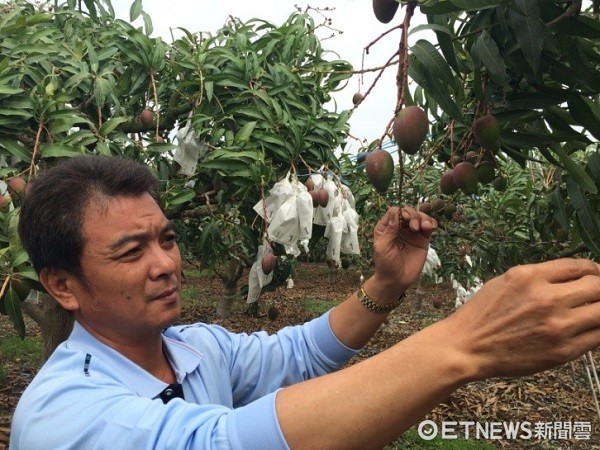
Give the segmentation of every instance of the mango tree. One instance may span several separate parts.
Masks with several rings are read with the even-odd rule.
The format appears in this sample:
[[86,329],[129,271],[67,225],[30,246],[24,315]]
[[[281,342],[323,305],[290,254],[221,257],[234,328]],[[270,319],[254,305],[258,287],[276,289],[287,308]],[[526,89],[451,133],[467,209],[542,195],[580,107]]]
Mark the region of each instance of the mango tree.
[[[148,165],[160,181],[165,210],[180,231],[183,254],[200,258],[207,267],[213,268],[225,283],[220,314],[227,314],[241,271],[255,252],[265,227],[251,207],[287,172],[304,173],[324,167],[334,171],[339,166],[333,150],[345,141],[349,112],[334,112],[324,107],[349,76],[351,66],[323,48],[315,32],[319,27],[308,13],[294,11],[280,27],[258,19],[245,23],[232,18],[215,34],[180,30],[182,36],[169,43],[152,36],[152,23],[139,0],[132,2],[130,20],[141,17],[145,26],[138,28],[116,18],[109,0],[55,2],[36,6],[22,0],[13,0],[0,6],[0,175],[3,180],[18,179],[21,184],[63,158],[84,154],[112,155],[135,160]],[[21,194],[5,190],[0,215],[1,254],[0,312],[8,315],[22,336],[25,330],[20,306],[29,293],[41,289],[15,232]],[[49,314],[30,313],[42,322]],[[50,335],[47,324],[41,330]]]
[[[551,245],[528,255],[540,260],[569,255],[600,257],[600,150],[597,142],[600,137],[600,27],[598,2],[534,0],[431,0],[415,1],[373,0],[374,19],[391,25],[383,40],[398,32],[400,44],[385,66],[397,69],[397,107],[388,124],[382,124],[382,136],[368,148],[373,152],[391,139],[396,145],[400,155],[391,189],[385,194],[388,201],[421,200],[424,209],[437,214],[453,216],[454,212],[443,211],[469,202],[469,207],[497,202],[503,208],[503,195],[489,196],[486,202],[480,202],[484,184],[503,192],[512,183],[521,184],[532,176],[534,189],[524,190],[530,197],[525,200],[514,198],[504,206],[511,208],[520,202],[530,220],[525,224],[514,224],[528,242],[538,237],[545,241],[561,241],[560,251]],[[492,239],[481,246],[496,249],[502,233],[483,232],[481,226],[489,226],[493,215],[488,208],[488,217],[481,223],[471,223],[472,227],[481,231],[474,239]],[[437,183],[421,182],[429,164],[438,167]],[[422,14],[428,23],[413,27],[414,14]],[[358,97],[358,103],[369,101],[370,88]],[[518,262],[505,256],[501,258],[506,264]],[[434,38],[418,38],[423,31]],[[513,161],[524,173],[517,173]],[[417,193],[419,182],[425,189]],[[409,34],[415,43],[409,46]]]

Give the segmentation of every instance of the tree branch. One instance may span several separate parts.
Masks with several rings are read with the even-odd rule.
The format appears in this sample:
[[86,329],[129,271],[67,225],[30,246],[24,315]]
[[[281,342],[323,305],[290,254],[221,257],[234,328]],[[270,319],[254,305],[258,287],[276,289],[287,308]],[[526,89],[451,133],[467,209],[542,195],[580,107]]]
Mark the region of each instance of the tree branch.
[[580,14],[582,5],[582,0],[574,0],[567,8],[563,13],[551,21],[545,24],[550,28],[555,26],[559,23],[563,21],[571,18]]

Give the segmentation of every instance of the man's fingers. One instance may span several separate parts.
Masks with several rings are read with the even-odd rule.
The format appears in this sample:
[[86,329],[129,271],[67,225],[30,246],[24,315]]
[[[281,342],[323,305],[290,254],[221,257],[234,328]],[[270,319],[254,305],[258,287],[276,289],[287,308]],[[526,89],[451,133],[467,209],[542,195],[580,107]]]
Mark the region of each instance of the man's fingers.
[[410,229],[414,231],[422,230],[423,231],[430,232],[437,228],[437,221],[427,215],[412,208],[408,207],[404,207],[401,211],[402,219],[408,223]]
[[[600,275],[584,275],[581,278],[563,283],[554,285],[555,295],[559,298],[564,298],[568,305],[574,308],[588,304],[596,304],[600,305]],[[600,308],[598,311],[597,319],[600,326]]]
[[564,258],[540,263],[538,268],[540,276],[544,278],[551,283],[563,283],[571,280],[575,280],[587,275],[593,275],[600,276],[600,266],[592,261],[585,259]]
[[[600,302],[596,301],[573,309],[570,311],[568,319],[572,321],[572,334],[575,336],[597,330],[600,334]],[[600,340],[595,345],[600,345]]]
[[386,212],[375,227],[375,237],[380,236],[384,233],[391,233],[396,234],[398,229],[398,224],[400,220],[399,215],[399,209],[396,207],[390,207]]

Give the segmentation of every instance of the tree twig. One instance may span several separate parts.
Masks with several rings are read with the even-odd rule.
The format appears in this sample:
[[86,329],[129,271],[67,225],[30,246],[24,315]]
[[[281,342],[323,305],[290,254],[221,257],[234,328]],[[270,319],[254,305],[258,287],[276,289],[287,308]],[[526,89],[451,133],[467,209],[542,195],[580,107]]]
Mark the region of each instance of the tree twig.
[[575,16],[580,14],[582,5],[582,0],[574,0],[566,9],[563,13],[552,20],[545,25],[550,28],[551,28],[563,21],[571,18]]

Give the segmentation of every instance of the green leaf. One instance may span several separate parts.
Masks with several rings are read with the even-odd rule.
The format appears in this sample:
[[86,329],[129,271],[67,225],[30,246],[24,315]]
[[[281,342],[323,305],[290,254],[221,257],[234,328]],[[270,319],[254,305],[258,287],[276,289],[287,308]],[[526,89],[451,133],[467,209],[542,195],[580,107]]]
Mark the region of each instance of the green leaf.
[[31,117],[31,113],[27,111],[23,111],[14,109],[8,109],[0,108],[0,116],[8,116],[21,117],[25,119],[27,119]]
[[150,144],[146,147],[148,151],[155,153],[162,153],[167,152],[172,150],[176,150],[179,146],[166,142],[162,142],[164,143],[154,143]]
[[77,146],[82,148],[82,152],[86,150],[81,147],[89,145],[96,144],[98,140],[97,136],[92,133],[88,130],[84,129],[79,130],[74,132],[65,137],[63,141],[65,145],[73,147]]
[[113,131],[121,124],[129,121],[129,118],[125,117],[113,117],[108,120],[100,127],[99,131],[100,135],[105,137],[109,135]]
[[30,267],[24,267],[26,268],[19,269],[18,273],[29,280],[38,281],[39,279],[34,269]]
[[99,142],[96,146],[96,150],[100,155],[107,156],[111,156],[112,154],[110,150],[109,145],[105,142]]
[[430,42],[422,39],[410,48],[410,50],[422,64],[424,69],[430,74],[434,74],[441,79],[441,81],[454,88],[456,84],[455,77],[447,62],[444,59]]
[[235,113],[238,114],[246,116],[251,118],[260,120],[264,120],[264,118],[257,108],[253,107],[241,107],[236,109]]
[[581,166],[574,161],[565,153],[563,149],[558,146],[554,146],[552,149],[559,157],[563,165],[569,174],[572,180],[576,182],[578,186],[579,186],[586,191],[595,194],[599,192],[594,182]]
[[453,43],[453,39],[454,35],[452,31],[448,26],[446,21],[447,17],[444,15],[428,15],[427,19],[436,35],[440,49],[446,60],[455,71],[459,73],[467,70],[463,68],[464,64],[461,64],[457,58],[455,49]]
[[580,95],[574,95],[569,98],[568,103],[569,111],[573,117],[597,139],[600,139],[600,117],[596,113],[596,109],[590,99]]
[[591,58],[585,53],[585,45],[590,45],[574,39],[568,43],[568,48],[565,52],[565,56],[568,60],[569,65],[572,71],[576,73],[578,78],[579,77],[583,78],[587,83],[590,86],[597,92],[600,90],[600,78],[598,75],[598,68],[590,65]]
[[488,0],[450,0],[450,4],[451,3],[459,8],[464,11],[478,11],[486,9],[489,9],[508,4],[510,2],[507,0],[492,1]]
[[143,9],[142,0],[133,0],[135,1],[131,4],[130,11],[130,22],[132,22],[136,20],[141,14]]
[[[261,142],[269,143],[273,144],[278,147],[285,147],[285,140],[278,135],[269,133],[261,132],[256,132],[255,135],[256,139]],[[292,156],[288,155],[287,157]]]
[[598,211],[595,211],[591,206],[589,201],[575,181],[571,179],[567,179],[566,184],[568,195],[576,211],[577,216],[580,222],[582,227],[586,230],[586,234],[590,236],[594,242],[600,242],[600,225],[598,217]]
[[238,162],[243,159],[248,159],[252,162],[259,161],[261,158],[261,153],[257,151],[236,151],[221,149],[216,149],[210,153],[209,160],[227,160],[227,159]]
[[23,92],[23,90],[17,87],[12,86],[8,85],[0,85],[0,94],[5,95],[10,95],[17,94]]
[[417,32],[424,31],[433,31],[437,33],[443,33],[449,36],[453,36],[452,32],[447,26],[435,24],[422,24],[410,29],[409,35],[417,34]]
[[429,73],[417,59],[414,55],[409,55],[409,76],[424,89],[427,95],[435,100],[438,104],[449,116],[462,123],[463,121],[461,111],[453,99],[447,86],[443,84],[439,78],[433,73]]
[[215,82],[215,85],[225,87],[229,87],[236,88],[242,90],[246,90],[247,86],[243,83],[238,81],[238,80],[231,77],[224,78],[220,77],[218,78],[223,78]]
[[74,115],[75,111],[68,116],[59,117],[50,121],[48,128],[49,132],[53,135],[58,135],[70,131],[76,124],[81,123],[87,123],[86,119],[80,116]]
[[475,11],[498,7],[496,6],[507,4],[510,0],[498,0],[494,1],[476,0],[427,0],[420,2],[419,6],[423,13],[428,14],[442,14],[465,11]]
[[7,314],[19,336],[22,340],[25,336],[25,326],[19,298],[17,294],[12,287],[9,287],[2,299]]
[[567,230],[569,226],[569,220],[567,214],[564,200],[560,192],[560,188],[556,187],[549,196],[550,197],[550,201],[554,206],[554,216],[555,220],[559,223]]
[[151,35],[153,31],[153,24],[150,15],[143,11],[141,12],[144,24],[145,33],[148,35]]
[[[584,16],[583,14],[577,14],[566,20],[560,20],[554,25],[553,29],[561,34],[572,36],[578,36],[594,40],[600,39],[600,24],[597,18]],[[552,20],[562,15],[565,11],[563,6],[558,2],[539,2],[546,12],[545,20]]]
[[540,12],[538,6],[538,0],[514,0],[519,11],[513,10],[509,10],[509,15],[515,34],[520,49],[523,53],[526,60],[532,68],[534,73],[538,73],[544,41],[544,25],[540,18]]
[[69,146],[62,144],[59,143],[55,144],[46,144],[42,145],[41,150],[41,154],[43,158],[57,157],[59,158],[63,157],[67,157],[82,156],[83,152],[80,147],[75,147]]
[[21,145],[13,141],[2,139],[0,142],[0,146],[8,151],[8,152],[22,161],[28,163],[31,161],[31,154],[29,150]]
[[96,6],[94,0],[83,0],[86,7],[91,17],[95,19],[97,18],[97,13]]
[[206,97],[206,99],[209,101],[207,102],[211,102],[213,97],[214,85],[212,81],[208,81],[204,83],[204,89]]
[[97,107],[103,107],[105,103],[107,98],[111,92],[114,87],[114,83],[107,79],[102,77],[96,77],[94,84],[94,96],[96,100]]
[[575,220],[578,231],[582,241],[587,247],[590,252],[594,254],[596,258],[600,258],[600,245],[598,244],[600,236],[597,234],[595,235],[589,232],[591,231],[585,227],[578,216]]
[[510,109],[543,109],[560,104],[567,101],[571,97],[571,93],[566,91],[555,91],[551,92],[535,93],[520,92],[513,94],[507,94],[506,99],[506,106]]
[[196,195],[195,191],[191,190],[185,190],[187,191],[182,191],[178,192],[172,197],[168,199],[168,204],[171,206],[182,204],[192,200]]
[[29,257],[27,253],[23,247],[17,249],[12,253],[11,257],[10,264],[12,268],[16,268],[29,260]]
[[252,121],[254,122],[249,122],[244,125],[236,134],[235,137],[236,141],[244,142],[248,140],[254,129],[257,123],[256,121]]
[[488,71],[491,78],[501,85],[509,87],[509,78],[507,74],[507,70],[506,65],[501,55],[497,45],[487,30],[483,30],[471,48],[471,53],[475,61],[484,66]]
[[600,185],[600,153],[595,151],[588,160],[587,166],[590,172],[595,180],[597,185]]

